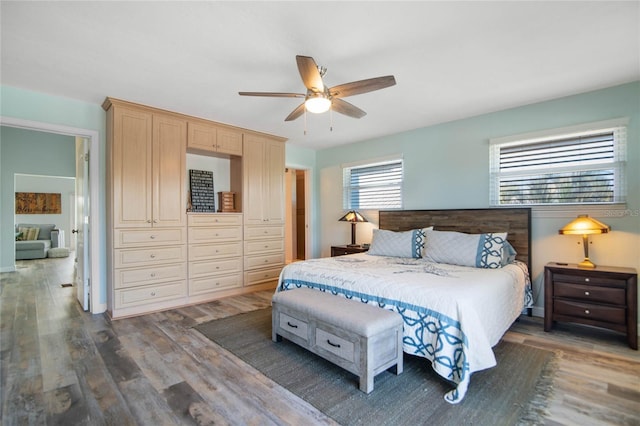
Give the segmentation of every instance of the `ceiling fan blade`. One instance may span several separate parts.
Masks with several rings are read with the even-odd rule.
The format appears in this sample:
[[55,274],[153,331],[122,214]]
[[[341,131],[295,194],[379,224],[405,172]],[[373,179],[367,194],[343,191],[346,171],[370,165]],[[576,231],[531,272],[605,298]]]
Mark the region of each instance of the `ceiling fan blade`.
[[346,115],[350,117],[359,119],[365,116],[366,112],[355,106],[343,100],[335,97],[332,101],[332,105],[331,107],[333,111]]
[[356,95],[382,89],[388,87],[395,85],[396,83],[395,79],[393,75],[386,76],[368,79],[347,83],[332,87],[329,90],[330,95],[334,98],[338,98]]
[[292,121],[296,119],[302,115],[305,111],[305,105],[306,104],[302,103],[288,115],[285,119],[285,121]]
[[271,92],[270,92],[239,92],[238,91],[239,95],[246,96],[251,96],[274,97],[287,97],[300,98],[304,98],[305,96],[304,94],[294,93]]
[[297,55],[296,58],[297,65],[302,79],[306,87],[314,92],[324,92],[324,84],[316,63],[312,57]]

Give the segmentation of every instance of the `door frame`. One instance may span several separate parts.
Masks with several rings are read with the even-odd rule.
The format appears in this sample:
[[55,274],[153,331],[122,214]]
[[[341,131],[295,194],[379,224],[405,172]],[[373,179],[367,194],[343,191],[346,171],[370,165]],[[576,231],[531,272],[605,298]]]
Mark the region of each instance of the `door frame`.
[[[285,165],[285,167],[289,169],[302,171],[304,173],[305,197],[304,203],[305,207],[305,259],[311,259],[314,257],[312,249],[313,245],[311,228],[312,196],[311,198],[312,184],[311,179],[312,169],[306,166],[290,165]],[[284,204],[288,204],[290,200],[288,198]],[[286,222],[285,226],[289,226],[291,224]]]
[[91,201],[90,205],[89,236],[90,255],[89,259],[90,267],[90,312],[94,314],[106,312],[106,303],[100,303],[100,296],[103,292],[100,274],[99,262],[102,252],[100,248],[98,235],[100,231],[99,168],[100,159],[99,142],[99,132],[94,130],[77,128],[68,126],[22,119],[11,117],[0,116],[0,125],[10,127],[57,134],[75,137],[83,137],[89,139],[90,143],[89,173]]

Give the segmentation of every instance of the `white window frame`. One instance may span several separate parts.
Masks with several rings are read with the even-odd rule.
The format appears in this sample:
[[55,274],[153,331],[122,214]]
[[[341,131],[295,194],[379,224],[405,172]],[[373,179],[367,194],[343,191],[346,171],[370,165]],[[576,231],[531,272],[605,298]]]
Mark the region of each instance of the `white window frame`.
[[[401,154],[392,156],[366,160],[359,162],[343,164],[341,165],[343,172],[343,208],[346,210],[385,210],[402,209],[404,205],[403,195],[404,189],[404,162]],[[401,169],[400,182],[383,182],[379,185],[373,186],[380,188],[388,187],[397,188],[400,199],[399,206],[391,206],[384,203],[383,199],[379,200],[377,204],[373,205],[357,206],[352,205],[352,192],[359,187],[354,187],[350,185],[351,170],[385,165],[386,164],[395,164],[400,163]]]
[[[580,125],[491,139],[490,144],[490,205],[494,207],[521,206],[530,206],[543,209],[561,209],[570,210],[587,206],[593,208],[619,206],[624,207],[626,200],[626,134],[629,118],[619,118],[610,120],[588,123]],[[614,160],[605,166],[615,170],[614,189],[614,199],[610,202],[600,202],[590,203],[586,202],[566,203],[502,203],[500,199],[500,182],[501,178],[520,174],[529,175],[538,171],[541,175],[548,171],[548,167],[542,167],[525,171],[507,172],[501,171],[500,164],[500,149],[504,147],[511,147],[520,145],[535,144],[547,141],[555,141],[568,138],[592,135],[610,130],[614,135]],[[579,170],[583,171],[601,168],[603,164],[597,165],[586,163],[582,165],[571,167],[571,170]],[[560,167],[557,171],[569,170],[569,167]]]

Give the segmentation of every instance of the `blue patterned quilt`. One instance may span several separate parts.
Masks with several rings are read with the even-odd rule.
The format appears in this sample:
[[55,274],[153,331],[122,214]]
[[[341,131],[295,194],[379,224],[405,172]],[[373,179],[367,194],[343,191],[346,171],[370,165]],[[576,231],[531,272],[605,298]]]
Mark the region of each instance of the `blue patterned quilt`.
[[377,256],[361,254],[309,260],[290,264],[283,269],[276,292],[303,287],[315,289],[398,312],[404,319],[403,351],[407,353],[427,358],[436,372],[455,386],[444,397],[449,403],[458,403],[464,398],[473,372],[496,366],[496,360],[492,349],[525,307],[533,306],[531,286],[526,265],[520,261],[498,269],[483,269],[426,262],[425,260]]

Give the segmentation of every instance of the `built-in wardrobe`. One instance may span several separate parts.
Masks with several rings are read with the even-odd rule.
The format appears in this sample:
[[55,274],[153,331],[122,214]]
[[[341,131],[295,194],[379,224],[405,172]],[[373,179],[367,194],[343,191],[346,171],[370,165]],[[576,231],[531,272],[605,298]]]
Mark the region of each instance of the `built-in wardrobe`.
[[[107,112],[107,255],[108,311],[113,319],[213,300],[219,298],[275,287],[285,260],[284,246],[285,206],[285,139],[279,137],[108,97],[102,105]],[[233,194],[234,211],[200,213],[188,211],[190,204],[187,156],[201,160],[214,159],[224,165],[228,187],[227,195]]]

